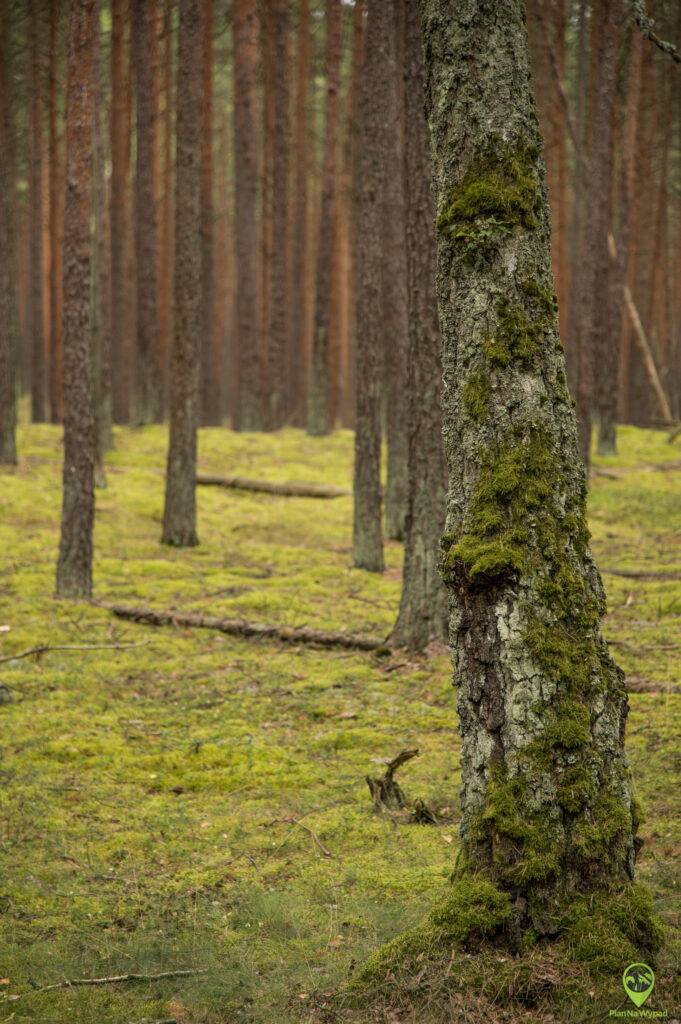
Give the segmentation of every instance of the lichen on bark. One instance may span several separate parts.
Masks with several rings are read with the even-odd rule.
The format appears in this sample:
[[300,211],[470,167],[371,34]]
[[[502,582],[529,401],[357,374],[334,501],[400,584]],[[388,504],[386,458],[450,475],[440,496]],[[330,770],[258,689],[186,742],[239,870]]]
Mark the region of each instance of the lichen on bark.
[[[458,893],[483,879],[508,899],[508,910],[495,927],[495,940],[521,953],[535,942],[589,932],[608,935],[624,952],[652,957],[661,939],[646,892],[633,883],[638,819],[623,743],[627,704],[622,672],[613,661],[599,628],[606,606],[601,580],[590,553],[586,514],[586,483],[559,336],[550,257],[550,228],[539,133],[529,74],[524,8],[520,0],[420,0],[438,224],[438,303],[443,342],[443,427],[450,482],[442,562],[452,601],[451,634],[462,744],[462,848],[456,872]],[[637,907],[635,928],[622,920],[621,908],[629,899]]]

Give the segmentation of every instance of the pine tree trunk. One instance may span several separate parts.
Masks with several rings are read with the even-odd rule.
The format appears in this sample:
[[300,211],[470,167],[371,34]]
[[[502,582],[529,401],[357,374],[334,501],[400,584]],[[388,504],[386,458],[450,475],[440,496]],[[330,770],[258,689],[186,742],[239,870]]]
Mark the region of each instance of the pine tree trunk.
[[365,33],[365,0],[357,0],[352,11],[352,23],[350,96],[348,100],[349,170],[350,181],[349,202],[350,293],[350,340],[348,357],[346,389],[347,400],[345,426],[354,427],[356,404],[356,358],[358,271],[357,253],[360,227],[357,222],[359,206],[358,200],[360,177],[360,118],[361,80],[363,64]]
[[309,153],[310,143],[309,116],[308,108],[310,85],[310,17],[309,0],[299,0],[298,9],[293,161],[294,167],[292,246],[291,322],[289,369],[289,420],[296,425],[303,423],[304,369],[305,361],[304,342],[306,331],[305,321],[307,264],[308,255],[307,242]]
[[[104,455],[113,446],[111,378],[111,275],[110,196],[106,172],[107,154],[105,112],[107,108],[106,97],[106,68],[101,56],[100,33],[97,32],[95,60],[96,89],[95,100],[95,165],[96,169],[95,192],[95,229],[96,245],[94,351],[93,363],[94,377],[95,411],[97,445],[96,450],[96,486],[105,486]],[[100,15],[107,0],[99,0]]]
[[66,102],[66,191],[64,233],[64,447],[62,523],[56,582],[57,597],[86,598],[91,596],[94,510],[95,430],[91,334],[91,238],[93,126],[95,80],[94,55],[96,51],[97,9],[95,0],[81,0],[70,7],[66,61],[67,73]]
[[16,294],[16,276],[17,270],[15,229],[16,221],[14,200],[16,191],[14,157],[15,117],[15,98],[12,74],[15,65],[11,58],[12,37],[10,31],[9,8],[3,4],[0,8],[0,251],[3,255],[0,264],[0,465],[15,465],[17,461],[16,440],[16,372],[18,316]]
[[429,133],[424,111],[423,64],[418,6],[408,1],[405,5],[404,43],[405,97],[405,180],[411,184],[405,193],[406,251],[407,255],[409,340],[406,395],[407,402],[408,486],[403,582],[399,614],[390,642],[414,651],[422,650],[432,641],[444,641],[447,635],[447,596],[441,573],[440,541],[444,526],[446,490],[446,470],[442,441],[441,397],[442,360],[435,291],[435,227],[431,183],[432,176]]
[[174,240],[173,235],[173,19],[173,11],[170,0],[166,0],[163,16],[164,55],[163,70],[163,83],[164,105],[163,114],[162,189],[161,216],[159,232],[160,261],[159,268],[159,339],[163,392],[163,408],[167,411],[168,369],[171,346],[173,313],[172,305],[173,255]]
[[46,381],[44,313],[42,276],[43,268],[43,108],[42,95],[43,89],[41,25],[42,10],[39,0],[30,0],[30,59],[31,63],[29,125],[29,157],[28,180],[30,225],[29,230],[29,303],[28,332],[31,348],[31,417],[33,422],[44,422],[46,417]]
[[257,35],[257,13],[256,0],[234,0],[233,15],[234,59],[234,140],[235,180],[236,334],[238,369],[238,406],[235,410],[235,428],[242,430],[259,430],[262,426],[258,344],[257,289],[257,199],[258,195],[256,117]]
[[111,198],[110,213],[111,235],[111,285],[112,303],[111,307],[112,391],[113,416],[116,423],[128,423],[130,418],[130,341],[126,329],[128,320],[127,311],[129,303],[127,255],[129,248],[128,232],[129,228],[130,120],[129,106],[130,92],[129,66],[126,42],[126,29],[129,13],[129,0],[111,0],[112,31],[111,36],[111,76],[112,90],[111,113]]
[[[550,231],[539,133],[530,82],[522,0],[481,0],[461,11],[438,0],[421,0],[427,103],[431,126],[438,219],[438,301],[444,348],[443,424],[449,475],[445,569],[452,600],[451,624],[462,741],[462,839],[465,870],[478,871],[508,895],[510,913],[502,925],[512,945],[559,933],[581,894],[611,899],[611,892],[629,890],[634,868],[636,816],[623,746],[627,702],[622,673],[612,660],[599,628],[605,605],[601,580],[589,553],[585,509],[585,478],[559,338],[551,268]],[[651,930],[636,935],[642,949],[655,945]]]
[[382,297],[384,316],[384,378],[387,395],[387,481],[385,497],[385,519],[387,536],[392,539],[403,540],[408,488],[408,439],[405,406],[407,402],[406,383],[408,342],[407,257],[405,243],[404,148],[404,131],[403,60],[399,45],[405,0],[392,0],[392,20],[387,41],[389,50],[390,80],[385,159],[387,171],[385,181],[383,219],[383,264]]
[[356,313],[355,336],[356,362],[356,394],[354,472],[353,561],[356,567],[381,573],[384,567],[381,513],[381,403],[383,364],[383,309],[382,304],[383,212],[385,181],[388,170],[385,163],[387,117],[390,103],[391,75],[389,34],[393,31],[392,5],[382,1],[370,4],[368,10],[358,114],[358,177],[355,191],[356,259]]
[[158,55],[153,0],[135,0],[132,4],[132,48],[135,74],[136,118],[135,233],[136,281],[136,317],[137,323],[135,365],[136,397],[135,419],[137,423],[146,424],[160,421],[162,408],[160,360],[159,356],[158,275],[159,264],[158,231],[154,183],[154,172],[158,123],[158,100],[155,71]]
[[219,425],[221,420],[220,379],[216,371],[214,349],[215,303],[214,270],[213,145],[213,0],[203,0],[202,11],[202,74],[203,78],[201,120],[201,229],[202,345],[201,360],[202,368],[201,405],[201,420],[206,425]]
[[61,258],[62,232],[61,204],[63,193],[63,186],[58,137],[57,114],[59,48],[59,5],[57,0],[50,0],[49,27],[49,170],[50,185],[49,206],[50,269],[50,315],[49,372],[50,418],[52,423],[60,423],[63,415],[62,386],[63,373],[62,300],[63,267]]
[[288,0],[271,0],[274,37],[274,80],[273,85],[274,117],[271,207],[272,248],[270,307],[268,338],[268,388],[269,396],[267,422],[269,429],[278,429],[284,425],[286,414],[288,357],[288,279],[287,263],[288,248],[289,108],[288,74],[289,70],[288,42],[289,34]]
[[197,545],[195,488],[197,451],[198,404],[200,381],[201,275],[200,200],[201,182],[200,163],[201,101],[201,31],[200,0],[181,0],[178,46],[176,148],[175,253],[174,290],[174,330],[170,380],[170,430],[162,543],[182,547]]
[[314,326],[310,381],[309,385],[307,431],[311,436],[323,436],[329,433],[333,425],[330,420],[330,343],[332,275],[337,223],[337,186],[338,110],[339,106],[342,10],[340,0],[326,0],[326,41],[325,74],[326,88],[324,161],[322,173],[322,190],[317,255]]

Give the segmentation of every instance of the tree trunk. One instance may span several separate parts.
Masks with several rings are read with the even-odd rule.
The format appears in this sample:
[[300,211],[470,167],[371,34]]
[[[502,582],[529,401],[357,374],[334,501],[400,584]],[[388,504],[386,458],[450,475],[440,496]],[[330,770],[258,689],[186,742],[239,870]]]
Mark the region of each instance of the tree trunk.
[[238,370],[238,405],[235,411],[235,428],[242,430],[258,430],[262,427],[257,323],[257,223],[256,219],[258,187],[257,173],[256,100],[257,55],[257,13],[256,0],[234,0],[233,15],[234,59],[234,134],[235,190],[236,323]]
[[16,372],[18,316],[16,294],[16,238],[14,142],[15,134],[15,97],[12,73],[15,65],[11,57],[12,36],[10,30],[9,6],[3,4],[0,8],[0,251],[3,255],[0,264],[0,465],[13,465],[17,463],[16,440]]
[[171,348],[173,311],[172,305],[173,255],[174,240],[173,235],[173,9],[171,3],[167,0],[163,14],[164,55],[163,78],[164,107],[163,112],[162,185],[161,219],[159,232],[160,246],[159,281],[159,339],[163,392],[163,408],[167,409],[169,355]]
[[310,17],[309,0],[299,0],[298,12],[295,99],[294,130],[294,168],[292,246],[291,321],[289,365],[289,420],[297,426],[303,422],[304,372],[305,360],[304,344],[306,333],[305,319],[307,264],[308,254],[307,243],[308,192],[310,136],[308,107],[310,84]]
[[57,597],[89,598],[92,590],[92,566],[94,507],[95,431],[91,337],[91,251],[92,167],[94,103],[94,55],[96,51],[97,11],[95,0],[80,0],[70,8],[66,62],[67,72],[66,105],[66,191],[64,233],[64,450],[62,523],[56,582]]
[[315,313],[310,383],[309,387],[307,433],[313,436],[323,436],[329,433],[333,425],[330,421],[330,343],[332,272],[337,223],[337,148],[340,77],[342,10],[340,0],[326,0],[326,45],[325,68],[326,92],[324,158],[322,174],[322,191],[317,253]]
[[42,62],[43,50],[41,36],[41,6],[39,0],[30,0],[30,59],[31,63],[29,125],[29,166],[28,170],[30,262],[29,304],[28,331],[31,347],[31,416],[33,422],[44,422],[46,417],[46,382],[44,314],[42,273],[43,269],[43,104],[42,99],[43,85]]
[[132,34],[136,100],[135,244],[136,268],[136,312],[137,316],[135,370],[136,390],[135,419],[137,423],[146,424],[160,421],[162,408],[161,379],[159,351],[158,282],[159,259],[158,238],[158,221],[155,202],[154,169],[157,149],[155,140],[158,129],[158,103],[156,65],[158,59],[157,34],[152,0],[133,0]]
[[[421,0],[427,99],[431,128],[438,216],[438,300],[444,347],[443,423],[450,478],[444,564],[452,601],[451,627],[462,739],[463,869],[479,872],[505,895],[507,910],[498,926],[513,948],[562,931],[580,904],[593,914],[633,892],[636,819],[623,743],[627,704],[622,672],[614,663],[599,630],[605,604],[601,580],[589,553],[585,506],[585,476],[559,339],[551,269],[550,234],[540,140],[530,82],[522,0],[483,0],[444,17],[441,0]],[[635,926],[612,920],[643,953],[656,945],[647,904]]]
[[213,0],[203,0],[202,11],[202,79],[201,138],[201,255],[202,321],[201,330],[202,346],[201,357],[202,375],[201,398],[201,420],[206,425],[219,425],[221,420],[220,379],[216,370],[214,352],[215,300],[214,277],[214,252],[213,159]]
[[59,50],[59,5],[56,0],[51,0],[49,16],[49,175],[50,183],[49,206],[50,270],[50,312],[49,375],[50,417],[52,424],[61,422],[63,414],[62,387],[63,373],[62,300],[63,269],[62,262],[62,208],[63,186],[58,136],[57,115]]
[[404,43],[405,97],[405,180],[411,184],[405,193],[409,341],[407,377],[408,495],[402,592],[399,613],[391,642],[415,651],[422,650],[433,640],[444,641],[447,635],[447,597],[440,569],[440,539],[444,528],[446,473],[442,442],[441,395],[442,362],[435,292],[435,230],[431,183],[432,172],[428,128],[424,112],[423,68],[418,7],[407,0],[405,7]]
[[393,31],[392,4],[382,1],[369,4],[364,51],[363,71],[360,87],[358,139],[358,178],[355,192],[356,254],[356,393],[354,478],[353,561],[356,567],[381,573],[384,568],[381,511],[381,399],[383,336],[382,280],[383,250],[383,211],[385,180],[388,172],[385,162],[388,114],[392,84],[389,35]]
[[175,249],[174,295],[175,301],[174,331],[170,379],[170,433],[167,465],[163,536],[162,543],[182,547],[197,545],[195,489],[197,450],[198,404],[200,379],[201,277],[200,199],[201,63],[201,33],[200,0],[181,0],[178,45],[176,146]]
[[[104,455],[113,446],[112,423],[111,368],[111,270],[110,261],[111,245],[110,222],[110,197],[106,170],[107,156],[105,112],[107,108],[106,97],[106,69],[101,57],[101,45],[97,34],[94,130],[95,136],[95,230],[96,244],[95,301],[94,305],[95,319],[93,336],[94,348],[93,360],[96,432],[96,486],[105,486]],[[106,0],[99,0],[100,13]]]
[[386,532],[389,538],[403,540],[408,487],[408,439],[405,406],[407,402],[406,383],[408,343],[407,257],[405,243],[404,148],[404,132],[403,59],[400,50],[401,22],[404,16],[404,0],[391,0],[392,20],[387,39],[390,81],[389,85],[385,161],[387,171],[384,185],[382,292],[383,314],[383,378],[385,382],[387,405],[387,482],[385,497]]
[[288,45],[289,33],[288,0],[270,0],[273,8],[272,12],[274,37],[274,124],[272,162],[272,267],[268,340],[269,401],[267,417],[269,429],[278,429],[284,425],[286,413],[288,355],[288,273],[287,268],[288,246],[288,193],[289,161],[288,144],[289,128]]
[[112,89],[111,112],[111,197],[110,214],[111,236],[111,287],[112,301],[111,310],[112,392],[113,416],[116,423],[128,423],[130,416],[130,340],[127,334],[127,309],[129,304],[127,255],[129,248],[128,232],[129,222],[128,214],[130,159],[129,65],[126,43],[126,28],[129,12],[129,0],[111,0],[111,75]]

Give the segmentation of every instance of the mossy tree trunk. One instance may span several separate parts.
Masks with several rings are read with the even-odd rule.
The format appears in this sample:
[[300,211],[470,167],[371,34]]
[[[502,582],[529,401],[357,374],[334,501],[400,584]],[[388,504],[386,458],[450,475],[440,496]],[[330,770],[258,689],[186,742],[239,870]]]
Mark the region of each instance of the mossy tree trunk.
[[340,0],[326,0],[326,52],[325,61],[326,85],[324,162],[322,176],[322,190],[317,252],[315,314],[308,402],[307,433],[313,436],[323,436],[329,433],[332,427],[330,420],[330,335],[333,256],[336,239],[337,213],[337,138],[340,77],[342,10]]
[[424,113],[423,66],[418,6],[408,2],[405,6],[404,37],[405,109],[405,180],[410,183],[405,192],[409,327],[409,341],[406,396],[408,445],[408,485],[403,582],[399,614],[391,641],[413,650],[421,650],[432,640],[444,640],[447,634],[446,593],[440,570],[440,541],[444,526],[446,473],[442,441],[441,404],[441,343],[435,296],[435,266],[436,252],[431,181],[432,175],[428,127]]
[[384,191],[386,174],[385,155],[387,114],[390,88],[389,35],[392,31],[392,4],[385,0],[379,0],[368,7],[359,101],[357,137],[358,170],[355,191],[355,270],[356,278],[355,339],[355,390],[356,394],[354,466],[353,562],[356,567],[379,572],[384,569],[381,509],[381,415],[383,331],[382,282],[383,245],[382,240]]
[[475,0],[460,6],[441,0],[420,0],[438,216],[438,300],[443,343],[443,431],[449,470],[445,570],[452,601],[451,623],[462,743],[463,865],[480,872],[510,897],[511,913],[503,927],[515,943],[560,932],[562,918],[577,895],[628,887],[633,877],[637,820],[623,744],[627,702],[622,673],[612,660],[599,628],[605,604],[601,581],[590,554],[585,516],[585,477],[558,329],[550,259],[550,232],[540,140],[530,78],[522,0]]
[[197,545],[195,484],[196,478],[198,412],[200,379],[201,329],[200,145],[201,107],[201,27],[200,0],[181,0],[179,11],[177,81],[174,317],[170,378],[170,429],[162,543],[180,547]]
[[405,0],[390,0],[391,20],[387,40],[388,71],[389,75],[385,161],[386,168],[383,213],[383,275],[382,279],[384,370],[386,401],[387,475],[385,497],[385,522],[387,537],[401,541],[404,537],[408,484],[408,440],[405,407],[407,403],[407,358],[408,344],[407,255],[405,243],[405,202],[404,147],[405,141],[402,37],[405,12]]
[[12,36],[10,32],[9,8],[4,3],[0,9],[0,251],[3,255],[0,264],[0,465],[15,465],[17,460],[16,441],[16,371],[18,314],[16,295],[16,257],[14,196],[15,192],[14,141],[15,117],[12,73],[15,65],[11,57]]
[[67,46],[66,133],[66,190],[64,232],[64,445],[62,521],[56,584],[57,596],[82,598],[91,596],[94,510],[94,479],[96,443],[91,333],[91,252],[92,171],[96,36],[98,30],[96,0],[81,0],[70,8]]

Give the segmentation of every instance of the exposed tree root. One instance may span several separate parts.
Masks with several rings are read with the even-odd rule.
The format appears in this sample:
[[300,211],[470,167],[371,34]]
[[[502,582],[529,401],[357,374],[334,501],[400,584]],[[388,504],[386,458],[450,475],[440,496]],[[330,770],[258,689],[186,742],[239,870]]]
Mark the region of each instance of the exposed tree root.
[[306,497],[329,499],[351,495],[352,492],[346,489],[321,484],[289,481],[280,483],[239,477],[223,477],[200,474],[196,478],[196,484],[206,486],[215,486],[230,489],[236,489],[257,492],[269,493],[281,496]]
[[356,650],[371,651],[385,647],[385,641],[381,638],[312,629],[305,627],[298,628],[251,622],[246,620],[213,618],[191,613],[157,610],[146,607],[133,607],[104,602],[96,602],[99,606],[112,612],[116,617],[151,626],[179,626],[214,630],[229,635],[259,639],[272,639],[291,644],[304,644],[332,648],[338,647]]
[[382,778],[378,779],[366,776],[366,781],[372,797],[375,811],[381,812],[387,809],[402,809],[407,805],[401,788],[394,778],[394,774],[398,768],[419,754],[419,749],[409,749],[401,752],[387,764],[386,771]]

